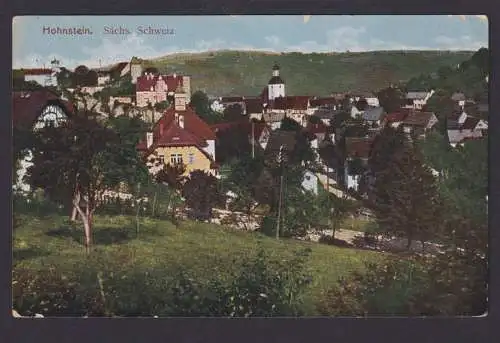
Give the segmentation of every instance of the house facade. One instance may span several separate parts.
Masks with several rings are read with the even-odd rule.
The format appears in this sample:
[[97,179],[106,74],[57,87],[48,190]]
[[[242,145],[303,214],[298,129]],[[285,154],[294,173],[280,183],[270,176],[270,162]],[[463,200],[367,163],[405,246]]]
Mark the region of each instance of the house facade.
[[167,101],[168,97],[172,97],[177,93],[182,93],[186,94],[186,100],[189,104],[191,95],[190,84],[190,77],[175,74],[171,75],[158,75],[151,73],[147,73],[137,78],[136,87],[136,103],[138,107],[145,107],[149,104],[154,105],[163,101]]
[[372,137],[361,138],[355,137],[347,137],[345,140],[345,154],[346,158],[344,162],[344,184],[347,189],[353,189],[354,191],[358,191],[361,178],[364,176],[368,165],[368,161],[373,141]]
[[424,105],[426,105],[428,100],[431,98],[435,91],[433,90],[432,90],[428,92],[423,92],[419,91],[417,92],[413,92],[411,91],[405,94],[406,103],[405,103],[404,107],[406,108],[410,108],[418,110],[422,109]]
[[142,152],[144,159],[149,162],[151,158],[160,159],[160,166],[148,165],[150,172],[154,174],[166,164],[184,164],[186,168],[185,176],[195,170],[201,170],[218,177],[218,168],[215,162],[215,134],[211,128],[194,112],[194,110],[186,105],[186,98],[179,94],[175,99],[175,105],[171,106],[155,124],[152,131],[147,133],[145,138],[138,144],[137,149]]

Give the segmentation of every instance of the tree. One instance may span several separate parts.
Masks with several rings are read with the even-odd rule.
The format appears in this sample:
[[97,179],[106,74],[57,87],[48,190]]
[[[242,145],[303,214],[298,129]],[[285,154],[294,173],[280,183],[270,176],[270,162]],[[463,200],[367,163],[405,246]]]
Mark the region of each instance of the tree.
[[212,208],[221,202],[222,196],[220,193],[217,183],[217,179],[215,177],[200,170],[194,170],[189,176],[182,189],[182,195],[186,200],[186,204],[193,210],[195,218],[198,220],[205,220],[210,218],[212,214]]
[[423,165],[423,159],[417,147],[404,142],[404,146],[397,150],[387,163],[384,169],[375,174],[375,179],[371,202],[381,232],[389,236],[407,238],[408,242],[407,248],[409,249],[413,240],[418,239],[424,242],[437,234],[441,204],[434,177],[427,166]]
[[351,118],[351,116],[349,112],[346,111],[342,111],[338,113],[331,119],[330,120],[330,126],[334,128],[335,129],[340,129],[342,128],[344,123]]
[[398,111],[404,104],[404,98],[403,94],[400,89],[392,87],[388,87],[379,91],[377,94],[379,101],[380,106],[384,108],[387,113]]
[[239,104],[232,104],[225,108],[223,112],[223,117],[225,121],[229,122],[240,121],[245,118],[243,115],[243,109],[241,105]]
[[[176,209],[174,199],[173,199],[175,195],[180,196],[182,192],[182,188],[187,179],[188,178],[184,175],[186,170],[186,166],[182,164],[169,164],[171,163],[160,165],[163,163],[156,154],[152,154],[154,155],[148,160],[148,166],[161,167],[155,174],[154,179],[159,184],[167,185],[170,189],[167,206],[167,213],[171,213],[172,220],[175,220],[175,215]],[[157,197],[157,193],[159,189],[158,187],[155,192],[155,198]]]
[[280,130],[287,131],[298,131],[302,130],[302,126],[296,121],[290,118],[285,116],[283,120],[281,122]]
[[[32,188],[42,188],[47,196],[56,201],[75,208],[83,221],[85,236],[85,245],[88,251],[90,250],[93,216],[105,190],[118,184],[120,180],[115,178],[117,166],[109,161],[113,156],[110,147],[119,143],[119,137],[110,129],[103,126],[94,119],[94,114],[82,109],[74,115],[71,120],[59,127],[47,127],[39,131],[36,135],[36,142],[32,148],[33,154],[33,164],[28,171],[28,178]],[[126,163],[122,165],[118,164],[120,168],[126,167]]]
[[371,173],[376,176],[378,173],[384,171],[389,162],[396,152],[403,147],[406,140],[405,134],[402,130],[393,128],[387,125],[375,138],[372,144],[372,148],[370,150],[370,154],[368,164]]
[[196,114],[200,116],[204,121],[210,124],[214,124],[221,121],[222,117],[211,109],[210,104],[209,98],[203,91],[197,91],[192,94],[190,102],[190,106],[195,110]]
[[251,146],[248,135],[248,123],[242,123],[225,130],[221,130],[216,133],[217,138],[216,141],[216,156],[218,163],[224,163],[234,158],[238,158],[244,156],[249,156],[251,152]]

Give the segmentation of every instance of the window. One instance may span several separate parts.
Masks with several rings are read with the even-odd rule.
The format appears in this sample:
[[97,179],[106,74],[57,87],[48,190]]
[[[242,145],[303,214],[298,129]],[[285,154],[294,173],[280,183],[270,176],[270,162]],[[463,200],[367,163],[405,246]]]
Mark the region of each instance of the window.
[[194,162],[194,153],[189,153],[188,158],[188,160],[189,164],[193,164]]
[[175,165],[176,164],[182,164],[183,162],[182,158],[182,154],[171,154],[170,159],[171,164]]
[[159,155],[158,157],[159,161],[162,165],[166,163],[165,162],[164,155]]

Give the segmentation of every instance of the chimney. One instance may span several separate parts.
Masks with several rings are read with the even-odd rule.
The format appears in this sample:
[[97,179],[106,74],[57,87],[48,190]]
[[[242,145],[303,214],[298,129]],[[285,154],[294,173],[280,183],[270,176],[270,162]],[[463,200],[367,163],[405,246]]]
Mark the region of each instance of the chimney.
[[174,103],[176,112],[177,111],[185,111],[186,109],[186,94],[184,93],[175,93],[174,98]]
[[178,122],[179,120],[179,126],[182,128],[184,128],[184,117],[183,115],[179,115]]
[[151,147],[151,146],[153,143],[153,133],[151,132],[147,132],[146,134],[146,138],[147,148]]

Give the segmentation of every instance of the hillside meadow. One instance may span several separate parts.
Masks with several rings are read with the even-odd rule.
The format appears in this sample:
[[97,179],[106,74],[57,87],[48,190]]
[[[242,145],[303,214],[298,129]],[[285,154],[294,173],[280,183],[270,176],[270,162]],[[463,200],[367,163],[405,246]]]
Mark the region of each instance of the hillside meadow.
[[274,53],[254,51],[230,51],[226,50],[193,54],[174,54],[143,62],[144,66],[153,66],[166,73],[179,73],[191,75],[192,91],[201,90],[212,96],[239,95],[258,95],[269,80],[272,66],[277,62],[281,69],[281,75],[285,82],[287,95],[310,95],[325,96],[335,92],[368,92],[377,91],[390,85],[407,81],[422,74],[432,74],[442,66],[455,67],[472,56],[473,51],[383,51],[332,53]]
[[[294,251],[310,247],[310,254],[305,263],[306,272],[311,276],[311,283],[305,294],[304,309],[308,315],[316,314],[315,309],[325,291],[334,287],[340,276],[345,276],[354,271],[361,271],[367,262],[375,262],[383,260],[386,254],[362,250],[350,249],[315,243],[286,239],[279,240],[256,233],[238,231],[217,225],[188,221],[181,221],[175,225],[168,221],[156,219],[143,218],[138,232],[135,223],[135,218],[124,216],[97,216],[95,221],[93,249],[89,257],[84,253],[82,228],[68,224],[65,217],[53,215],[42,218],[29,215],[21,215],[13,236],[13,267],[15,275],[29,274],[29,278],[42,277],[55,271],[59,274],[76,277],[90,268],[110,276],[114,273],[130,277],[138,271],[142,272],[157,271],[166,278],[175,270],[182,270],[190,276],[203,282],[215,279],[224,283],[230,281],[231,273],[240,271],[244,260],[256,255],[259,249],[263,249],[270,259],[281,260],[292,257]],[[14,277],[14,306],[26,310],[28,300],[24,299],[23,288],[19,284],[16,292],[17,277]],[[141,285],[134,285],[132,292],[141,289]],[[113,294],[107,294],[107,298],[112,298]]]

